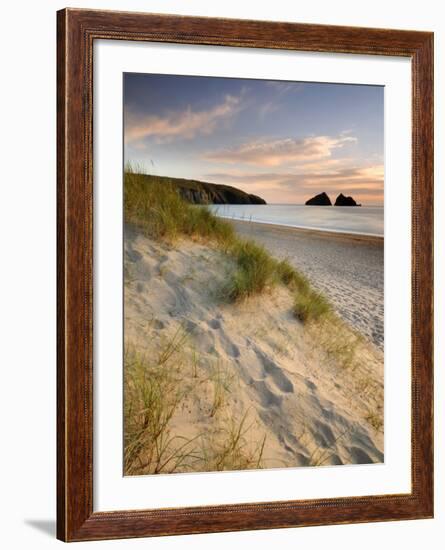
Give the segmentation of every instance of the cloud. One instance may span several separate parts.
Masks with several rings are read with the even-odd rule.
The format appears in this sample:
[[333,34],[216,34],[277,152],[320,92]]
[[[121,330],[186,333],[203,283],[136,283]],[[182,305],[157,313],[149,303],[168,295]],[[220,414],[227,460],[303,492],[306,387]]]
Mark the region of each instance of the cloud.
[[279,110],[280,109],[280,105],[275,101],[269,101],[264,103],[258,108],[258,112],[260,119],[264,119],[267,116]]
[[376,165],[374,166],[342,168],[342,169],[323,172],[312,171],[308,172],[287,172],[283,173],[279,172],[254,173],[237,171],[229,172],[222,172],[206,174],[205,177],[222,181],[234,181],[248,185],[250,184],[265,183],[277,185],[282,188],[285,187],[298,187],[311,188],[326,184],[334,186],[338,188],[346,189],[353,186],[356,188],[374,187],[382,189],[383,183],[383,165]]
[[321,136],[310,137],[299,139],[290,138],[265,141],[256,141],[243,144],[237,147],[223,149],[205,154],[206,160],[214,161],[222,163],[242,163],[259,166],[276,166],[294,164],[304,162],[308,162],[319,159],[327,159],[331,157],[333,149],[342,148],[345,144],[356,142],[356,138],[352,136],[341,135],[337,137]]
[[[342,167],[338,169],[328,170],[309,171],[252,173],[237,171],[212,173],[204,175],[204,179],[218,183],[226,183],[243,188],[246,192],[259,194],[269,202],[303,202],[315,194],[325,191],[334,199],[340,193],[352,195],[360,202],[381,202],[383,198],[383,189],[384,177],[383,164],[369,166],[362,166]],[[320,168],[325,168],[324,162],[320,162]]]
[[277,81],[269,81],[265,84],[274,91],[276,95],[281,96],[286,94],[289,92],[298,92],[304,90],[304,84],[299,82]]
[[264,83],[269,90],[268,96],[271,99],[264,101],[264,98],[257,102],[258,116],[262,120],[286,106],[282,99],[291,92],[295,94],[298,93],[304,89],[303,83],[280,81],[268,81]]
[[220,122],[231,117],[241,109],[241,98],[230,95],[226,95],[223,102],[208,110],[194,111],[190,106],[183,112],[170,112],[164,117],[153,115],[144,116],[140,117],[133,113],[127,113],[125,119],[125,142],[135,147],[141,146],[141,142],[147,138],[153,138],[159,143],[169,142],[178,139],[192,139],[196,136],[210,134]]

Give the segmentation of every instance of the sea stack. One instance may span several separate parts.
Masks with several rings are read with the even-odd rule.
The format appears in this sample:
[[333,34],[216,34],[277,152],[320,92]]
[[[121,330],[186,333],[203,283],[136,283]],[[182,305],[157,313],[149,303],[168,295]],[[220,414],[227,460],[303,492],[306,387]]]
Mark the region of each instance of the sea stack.
[[344,196],[341,192],[336,199],[334,206],[362,206],[359,204],[357,204],[355,200],[350,196]]
[[330,199],[328,195],[324,192],[323,192],[319,194],[306,201],[305,205],[312,205],[327,206],[331,206],[332,204]]

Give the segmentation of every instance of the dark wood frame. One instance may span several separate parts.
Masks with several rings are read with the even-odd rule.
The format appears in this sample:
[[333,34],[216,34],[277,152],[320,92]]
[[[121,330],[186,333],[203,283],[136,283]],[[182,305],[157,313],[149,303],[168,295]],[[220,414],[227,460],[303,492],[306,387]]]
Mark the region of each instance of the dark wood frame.
[[[423,32],[173,16],[148,14],[65,9],[57,13],[57,48],[58,92],[57,97],[58,249],[58,444],[57,537],[66,541],[276,528],[284,527],[426,518],[433,517],[433,183],[433,33]],[[167,509],[107,512],[93,512],[93,478],[92,463],[93,441],[93,245],[92,96],[93,42],[98,39],[165,42],[360,54],[372,54],[409,57],[412,62],[412,476],[412,493],[386,495]]]

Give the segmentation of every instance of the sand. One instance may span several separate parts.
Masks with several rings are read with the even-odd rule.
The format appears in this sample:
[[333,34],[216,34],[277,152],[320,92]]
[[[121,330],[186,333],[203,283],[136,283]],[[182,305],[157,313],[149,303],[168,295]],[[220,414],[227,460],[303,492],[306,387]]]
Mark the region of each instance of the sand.
[[384,336],[384,243],[383,238],[297,229],[287,227],[243,221],[231,221],[239,234],[262,244],[277,257],[286,258],[309,278],[313,286],[323,292],[329,299],[340,316],[346,321],[351,324],[371,341],[383,350]]
[[[261,467],[267,468],[372,463],[383,462],[383,355],[379,347],[365,340],[356,348],[359,360],[350,368],[320,345],[323,336],[303,325],[292,315],[292,297],[287,289],[280,287],[240,304],[221,303],[219,291],[232,267],[226,256],[208,245],[183,239],[172,245],[153,241],[127,226],[125,230],[125,344],[147,357],[156,357],[181,329],[187,336],[175,360],[179,364],[185,396],[172,419],[170,433],[192,441],[195,454],[212,440],[220,438],[247,416],[242,437],[246,450],[256,451],[264,442]],[[240,233],[253,236],[279,255],[287,256],[322,289],[335,288],[328,293],[346,319],[360,319],[356,326],[368,327],[371,319],[377,318],[381,299],[378,280],[382,250],[381,244],[352,243],[346,239],[325,239],[315,235],[299,235],[295,232],[235,222]],[[186,462],[174,471],[209,470],[209,462]],[[373,311],[373,296],[378,300],[375,313],[366,314],[366,309]],[[372,269],[376,274],[362,274],[364,267]],[[216,400],[218,390],[223,398]]]

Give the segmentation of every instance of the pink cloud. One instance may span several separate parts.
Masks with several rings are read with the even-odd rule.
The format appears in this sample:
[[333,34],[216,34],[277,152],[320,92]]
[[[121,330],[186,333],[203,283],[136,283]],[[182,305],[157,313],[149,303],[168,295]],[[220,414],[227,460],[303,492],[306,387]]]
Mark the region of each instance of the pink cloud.
[[284,139],[264,141],[256,141],[243,144],[237,147],[229,148],[207,153],[204,157],[208,160],[224,163],[241,163],[260,166],[275,166],[295,164],[305,162],[310,162],[319,159],[327,159],[331,156],[334,149],[341,148],[348,143],[353,143],[357,141],[355,137],[349,136],[341,135],[338,137],[320,136],[297,139],[288,138]]
[[141,146],[141,142],[145,139],[151,137],[162,143],[179,139],[191,139],[200,134],[209,134],[214,130],[218,123],[231,117],[241,109],[240,98],[235,96],[227,95],[222,103],[208,110],[197,111],[193,111],[191,107],[181,112],[171,112],[163,117],[151,115],[143,117],[139,117],[131,113],[126,114],[125,127],[125,142],[135,147]]

